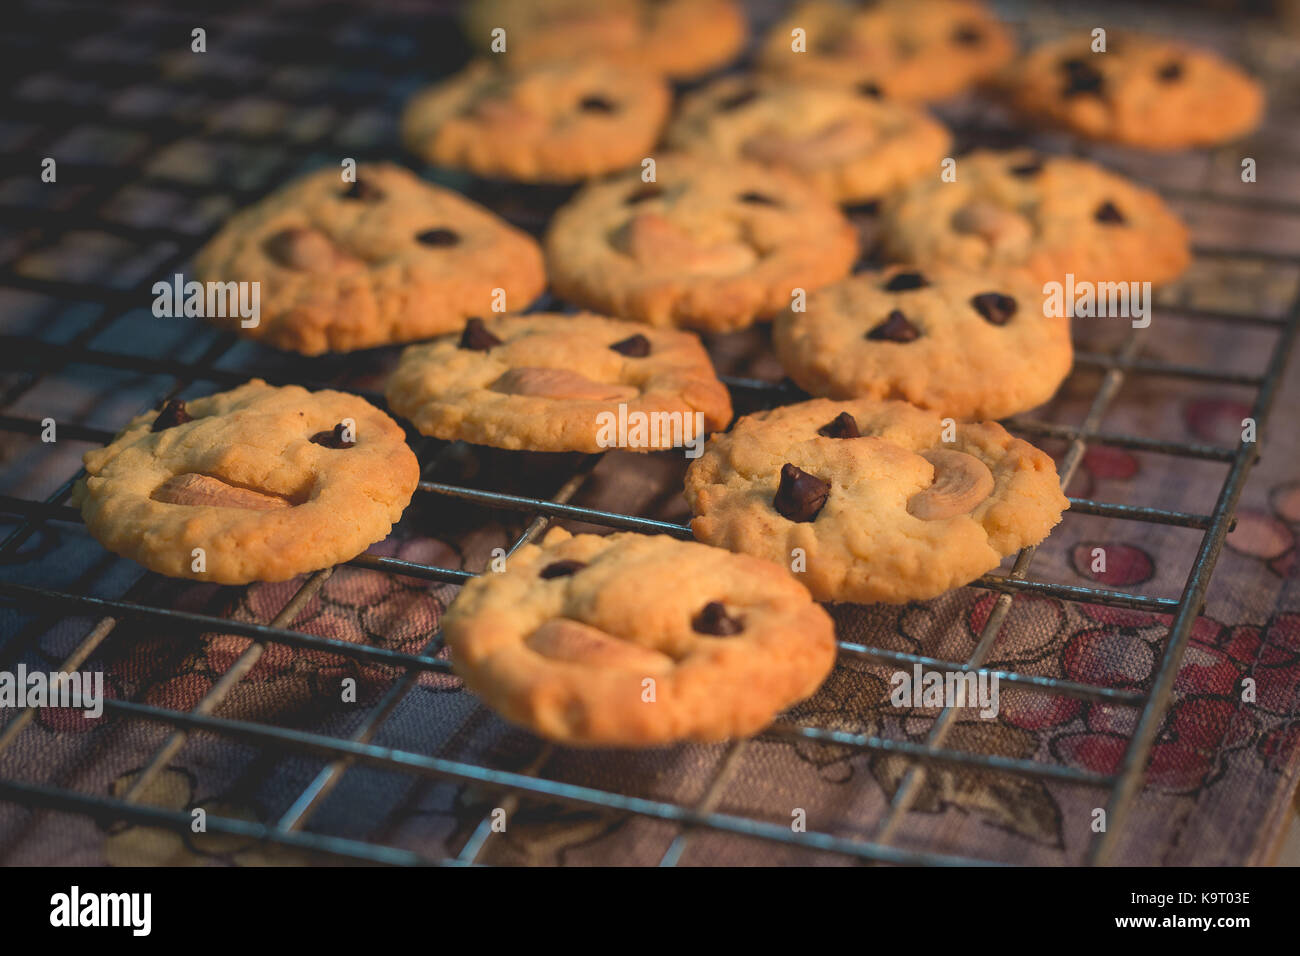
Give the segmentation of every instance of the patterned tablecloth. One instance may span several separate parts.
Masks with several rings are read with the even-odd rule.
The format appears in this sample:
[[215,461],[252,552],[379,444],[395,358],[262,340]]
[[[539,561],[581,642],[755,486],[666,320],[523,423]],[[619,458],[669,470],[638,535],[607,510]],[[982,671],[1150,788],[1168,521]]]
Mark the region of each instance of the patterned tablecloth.
[[[1116,856],[1123,863],[1234,864],[1266,862],[1285,821],[1300,766],[1300,593],[1296,537],[1300,529],[1300,365],[1292,364],[1261,442],[1262,461],[1251,475],[1156,743],[1149,772]],[[501,722],[449,676],[425,674],[378,731],[376,744],[694,806],[725,767],[716,809],[785,825],[801,807],[812,829],[869,840],[908,765],[904,760],[838,746],[763,737],[741,746],[682,746],[650,753],[555,749]],[[1262,371],[1278,330],[1179,317],[1179,308],[1212,308],[1282,316],[1300,289],[1300,128],[1295,89],[1276,88],[1267,129],[1250,144],[1262,156],[1257,184],[1239,181],[1240,149],[1169,157],[1097,149],[1098,158],[1130,174],[1179,188],[1171,202],[1193,227],[1196,246],[1271,253],[1277,262],[1207,253],[1173,286],[1142,341],[1148,359],[1250,373]],[[1090,788],[935,766],[894,838],[901,847],[1040,864],[1081,862],[1103,794]],[[1017,596],[988,665],[1114,687],[1146,689],[1157,666],[1169,619],[1146,613]],[[105,553],[77,523],[51,522],[0,569],[2,579],[263,622],[273,619],[301,582],[232,588],[165,580]],[[310,819],[313,830],[409,848],[429,856],[454,855],[500,798],[473,788],[353,767]],[[347,737],[394,678],[393,671],[336,655],[273,645],[216,713]],[[101,828],[86,818],[0,804],[0,863],[291,863],[297,855],[217,836],[187,838],[138,826]],[[996,720],[960,719],[945,745],[1109,773],[1116,769],[1136,719],[1134,709],[1004,688]],[[1031,577],[1177,598],[1200,542],[1200,531],[1069,514],[1034,558]],[[168,735],[166,727],[110,716],[95,722],[68,711],[43,711],[0,756],[0,777],[119,795]],[[275,822],[324,763],[198,734],[144,793],[146,802]],[[122,621],[86,665],[105,672],[109,696],[188,711],[247,647],[245,638]],[[288,626],[314,634],[417,653],[430,641],[455,588],[354,568],[340,568]],[[525,800],[479,858],[494,863],[657,863],[680,830],[666,822]],[[1234,447],[1253,395],[1247,388],[1136,374],[1129,377],[1103,423],[1103,430]],[[1224,464],[1098,446],[1088,450],[1069,495],[1209,514],[1226,471]],[[840,639],[951,660],[968,658],[995,596],[969,587],[923,604],[835,609]],[[169,388],[171,379],[72,364],[45,377],[3,414],[114,429]],[[520,527],[509,519],[426,494],[375,552],[477,571]],[[896,708],[888,702],[888,668],[844,658],[819,693],[786,716],[807,725],[923,742],[935,711]],[[28,247],[17,229],[3,228],[0,255],[17,273],[128,285],[149,275],[168,248],[92,232],[70,235],[56,245]],[[681,456],[608,454],[575,502],[681,521]],[[506,490],[554,491],[574,464],[570,456],[530,456],[448,447],[427,476]],[[93,617],[40,616],[0,601],[0,667],[54,668],[97,622]],[[302,362],[242,343],[222,357],[220,367],[377,389],[396,349]],[[63,437],[53,446],[5,432],[0,449],[0,493],[43,498],[74,472],[87,443]],[[216,336],[192,319],[155,320],[145,303],[91,340],[92,348],[195,361]],[[232,203],[216,191],[182,195],[133,187],[102,210],[117,221],[203,231],[227,214]],[[35,294],[2,291],[0,331],[64,343],[101,316],[97,305],[70,307]],[[684,845],[683,864],[838,863],[846,858],[699,830]],[[180,140],[148,160],[159,175],[261,186],[258,150],[231,159]],[[409,89],[391,89],[339,126],[338,137],[391,147],[396,107]],[[760,331],[711,342],[723,369],[779,378]],[[1077,424],[1093,398],[1101,372],[1081,365],[1039,419]],[[1254,59],[1283,71],[1300,57],[1288,40],[1262,35],[1240,38]],[[1078,320],[1079,347],[1104,352],[1126,331],[1120,319]],[[225,122],[254,126],[277,122],[273,103],[226,110]],[[67,148],[101,157],[114,146],[101,129],[68,136]],[[983,106],[955,104],[948,116],[1004,125],[1005,118]],[[359,702],[339,703],[338,685],[345,676],[359,680]],[[1241,678],[1256,680],[1257,700],[1240,700]],[[1105,573],[1090,570],[1095,546],[1109,555]],[[0,196],[13,201],[25,187],[0,181]],[[23,373],[4,371],[6,388]]]

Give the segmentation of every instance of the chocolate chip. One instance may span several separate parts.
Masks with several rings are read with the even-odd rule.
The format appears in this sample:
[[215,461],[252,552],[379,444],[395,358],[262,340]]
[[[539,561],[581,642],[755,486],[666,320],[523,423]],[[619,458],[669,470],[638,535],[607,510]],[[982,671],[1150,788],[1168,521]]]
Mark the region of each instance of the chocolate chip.
[[1123,215],[1111,201],[1106,201],[1096,208],[1094,215],[1096,222],[1115,224],[1124,224],[1126,221]]
[[880,212],[881,200],[875,199],[845,206],[843,209],[844,213],[849,216],[875,216]]
[[708,602],[704,607],[691,621],[692,628],[697,632],[713,636],[730,636],[741,632],[745,628],[742,620],[728,615],[724,605],[720,602]]
[[570,576],[587,566],[585,562],[569,559],[551,563],[540,571],[539,576],[544,579],[549,579]]
[[650,342],[644,335],[637,333],[608,347],[624,356],[640,358],[648,356],[651,350]]
[[1038,175],[1044,169],[1044,164],[1041,158],[1035,158],[1024,163],[1013,166],[1009,168],[1009,172],[1013,175],[1022,178],[1026,178]]
[[779,200],[758,192],[745,192],[739,197],[741,201],[747,203],[774,206],[780,205]]
[[721,100],[717,105],[719,110],[726,111],[731,111],[749,103],[758,98],[759,94],[755,89],[745,89]]
[[892,277],[884,286],[884,290],[893,292],[902,291],[908,291],[926,287],[930,284],[919,272],[900,272]]
[[434,247],[449,247],[457,244],[460,240],[459,234],[448,228],[434,228],[417,234],[416,239],[422,244]]
[[1171,61],[1161,67],[1157,73],[1158,78],[1162,81],[1167,82],[1175,81],[1181,78],[1183,74],[1183,67],[1181,63],[1177,61]]
[[334,426],[332,430],[323,431],[313,434],[310,438],[310,442],[332,449],[344,449],[353,447],[355,443],[355,438],[351,441],[346,440],[346,426],[341,422]]
[[995,292],[974,295],[970,301],[974,309],[989,323],[998,326],[1005,326],[1017,310],[1017,302],[1013,297]]
[[883,96],[883,91],[879,85],[873,82],[864,82],[857,85],[856,89],[861,95],[880,100]]
[[1061,62],[1061,67],[1066,73],[1066,84],[1062,91],[1062,95],[1069,97],[1082,94],[1100,94],[1103,83],[1103,76],[1097,69],[1081,59],[1073,58]]
[[151,432],[158,432],[193,420],[186,408],[185,401],[178,399],[173,399],[166,403],[151,426]]
[[487,351],[496,346],[500,345],[502,341],[489,331],[481,318],[473,317],[468,320],[459,342],[459,348],[480,351]]
[[657,198],[663,195],[664,191],[661,186],[654,184],[645,184],[628,196],[625,200],[625,204],[631,205]]
[[352,183],[342,195],[343,199],[358,200],[368,202],[375,202],[383,199],[385,195],[383,191],[366,180],[358,179]]
[[842,412],[830,422],[818,429],[818,434],[829,438],[840,439],[848,439],[861,437],[858,425],[853,416],[847,412]]
[[777,512],[791,521],[800,522],[812,522],[826,503],[830,489],[830,483],[805,472],[790,463],[782,465],[779,487],[773,500],[773,506]]
[[886,320],[867,333],[866,338],[871,340],[904,343],[913,341],[920,337],[921,333],[906,317],[902,311],[895,309],[890,312]]
[[601,96],[597,95],[592,95],[583,98],[579,103],[579,108],[584,111],[589,112],[595,112],[609,114],[616,110],[616,104]]
[[959,26],[952,32],[952,40],[955,44],[967,46],[976,46],[983,42],[984,36],[983,31],[976,26],[967,24]]

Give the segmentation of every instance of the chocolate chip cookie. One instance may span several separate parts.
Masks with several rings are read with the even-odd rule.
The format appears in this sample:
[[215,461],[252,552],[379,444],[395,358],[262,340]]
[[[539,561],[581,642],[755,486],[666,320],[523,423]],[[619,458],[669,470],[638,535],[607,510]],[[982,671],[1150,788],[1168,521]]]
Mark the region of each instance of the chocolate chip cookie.
[[701,541],[778,562],[807,586],[817,600],[897,603],[933,597],[969,582],[997,566],[1003,557],[1045,538],[1067,507],[1051,458],[993,422],[955,425],[954,441],[945,442],[941,415],[898,401],[817,399],[741,418],[730,432],[711,437],[703,456],[688,468],[685,492],[694,515],[692,530]]
[[466,169],[478,175],[528,182],[572,182],[636,164],[650,153],[669,111],[670,93],[666,81],[657,74],[637,66],[600,60],[547,62],[509,71],[483,59],[447,80],[417,94],[407,105],[402,118],[402,137],[409,150],[435,164]]
[[855,89],[761,77],[730,76],[719,80],[685,99],[667,135],[666,144],[684,151],[697,151],[723,159],[746,159],[793,173],[816,187],[824,196],[839,202],[874,201],[915,178],[937,173],[951,141],[946,129],[922,110],[879,98]]
[[733,416],[729,393],[717,378],[707,353],[695,335],[671,329],[658,329],[590,314],[538,314],[470,321],[463,333],[408,348],[386,386],[391,409],[410,420],[422,434],[509,449],[596,452],[615,447],[636,451],[654,451],[680,446],[699,448],[705,431],[725,428]]
[[358,396],[332,391],[309,392],[298,386],[274,387],[255,379],[230,391],[188,401],[173,401],[161,410],[136,416],[108,446],[85,453],[86,478],[75,488],[73,502],[80,507],[88,531],[107,548],[164,575],[228,584],[283,580],[351,559],[387,535],[409,501],[420,476],[417,461],[395,421]]
[[1072,367],[1069,316],[1045,316],[1043,293],[1037,285],[1012,277],[992,278],[984,273],[941,268],[923,271],[901,265],[882,272],[857,275],[811,294],[802,313],[788,310],[773,323],[773,345],[788,375],[810,394],[839,398],[897,398],[959,418],[999,418],[1037,406],[1051,397]]
[[[639,65],[683,80],[723,66],[739,53],[747,35],[747,23],[736,0],[476,0],[467,5],[464,21],[467,36],[474,45],[516,67],[554,59],[588,59],[599,56]],[[494,30],[504,29],[505,50],[493,50]]]
[[819,80],[857,88],[864,93],[914,101],[940,99],[958,93],[971,84],[990,78],[1016,52],[1013,38],[984,5],[973,0],[883,0],[870,4],[853,4],[830,0],[810,0],[799,4],[770,30],[760,50],[760,67],[784,76]]
[[716,331],[740,329],[789,305],[795,289],[811,290],[846,275],[857,253],[857,237],[853,227],[832,202],[792,175],[747,162],[729,162],[696,155],[674,154],[657,158],[655,182],[645,182],[636,171],[589,185],[557,212],[544,241],[553,292],[592,309],[656,325],[677,325]]
[[631,534],[575,536],[554,528],[540,546],[526,545],[510,556],[505,572],[483,574],[467,584],[441,622],[456,670],[469,688],[506,719],[566,745],[652,747],[684,740],[711,741],[757,733],[782,709],[812,694],[829,672],[836,656],[832,620],[783,569],[766,561],[668,537]]
[[1146,281],[1159,284],[1177,277],[1190,261],[1187,229],[1157,194],[1085,160],[1019,150],[1006,152],[980,151],[956,159],[956,181],[947,183],[937,176],[915,182],[884,202],[880,219],[886,253],[925,270],[947,266],[991,272],[1024,271],[1037,282],[1064,282],[1068,272],[1079,282]]
[[1058,124],[1086,137],[1154,149],[1175,149],[1228,142],[1256,128],[1265,102],[1261,87],[1242,70],[1211,51],[1152,36],[1110,35],[1105,52],[1092,52],[1090,35],[1081,33],[1037,47],[1013,67],[1008,83],[1010,102],[1028,118]]
[[461,328],[468,316],[490,311],[501,290],[508,308],[523,309],[545,288],[541,253],[534,239],[457,193],[428,184],[401,167],[378,162],[357,167],[355,182],[344,182],[338,169],[325,168],[306,176],[233,216],[199,253],[194,263],[199,280],[260,282],[260,317],[256,326],[244,329],[238,319],[214,319],[260,342],[309,355],[358,349],[418,339]]

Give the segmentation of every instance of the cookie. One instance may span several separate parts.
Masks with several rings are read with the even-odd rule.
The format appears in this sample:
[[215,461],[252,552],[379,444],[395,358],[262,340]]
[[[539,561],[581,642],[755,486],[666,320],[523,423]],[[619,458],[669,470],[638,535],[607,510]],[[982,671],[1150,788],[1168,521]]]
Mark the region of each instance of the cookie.
[[685,151],[697,151],[723,159],[745,159],[793,173],[836,202],[874,201],[915,178],[936,174],[951,142],[947,130],[922,110],[846,88],[759,77],[728,76],[687,97],[666,136],[666,145]]
[[238,319],[217,320],[260,342],[309,355],[352,350],[423,338],[462,328],[467,317],[490,310],[501,289],[509,308],[523,309],[545,289],[545,276],[540,250],[532,238],[455,192],[428,184],[399,166],[380,163],[359,166],[355,182],[342,182],[339,170],[328,168],[307,175],[232,217],[199,253],[194,263],[199,281],[255,281],[260,283],[260,316],[257,326],[243,329]]
[[951,265],[971,270],[1024,271],[1037,282],[1064,282],[1067,274],[1088,282],[1133,281],[1165,282],[1178,276],[1190,261],[1188,230],[1157,194],[1085,160],[1018,150],[1006,152],[979,151],[956,160],[956,181],[944,182],[939,176],[915,182],[884,202],[880,221],[886,254],[924,270]]
[[1262,89],[1244,71],[1210,51],[1157,37],[1134,35],[1109,37],[1106,52],[1092,53],[1090,35],[1082,34],[1041,45],[1015,65],[1007,82],[1009,101],[1027,118],[1064,127],[1085,137],[1153,149],[1175,149],[1228,142],[1253,130],[1258,124],[1265,104]]
[[846,275],[857,254],[857,236],[853,227],[832,202],[795,177],[751,163],[723,161],[697,155],[676,154],[657,157],[654,182],[644,182],[640,173],[632,172],[588,185],[556,213],[543,243],[555,294],[595,310],[655,325],[676,325],[715,331],[740,329],[789,305],[795,289],[812,290]]
[[958,418],[999,418],[1029,409],[1049,400],[1071,369],[1070,318],[1045,316],[1043,292],[1036,285],[1010,277],[994,279],[983,273],[948,269],[920,271],[901,265],[882,272],[857,275],[811,294],[802,313],[788,310],[774,321],[772,342],[786,372],[805,392],[835,398],[899,399]]
[[464,333],[408,348],[386,386],[388,404],[423,434],[508,449],[597,452],[617,446],[638,452],[701,445],[704,431],[725,428],[733,416],[729,393],[715,374],[707,353],[695,335],[671,329],[656,329],[591,314],[536,314],[471,321]]
[[700,541],[774,561],[791,570],[818,600],[897,603],[930,598],[967,583],[996,567],[1003,557],[1044,539],[1067,506],[1051,458],[995,423],[959,424],[946,443],[941,415],[898,401],[816,399],[741,418],[729,433],[712,436],[702,457],[687,469],[685,492],[693,513],[692,530]]
[[[911,101],[935,100],[957,94],[971,84],[991,78],[1013,55],[1016,47],[1011,36],[983,4],[969,0],[885,0],[867,5],[842,3],[837,0],[812,0],[799,4],[767,33],[758,56],[761,68],[780,75],[852,86],[866,93]],[[795,30],[802,30],[803,50],[795,50]]]
[[230,391],[187,401],[172,401],[161,411],[136,416],[108,446],[84,454],[86,477],[76,488],[72,502],[80,507],[87,529],[106,548],[163,575],[227,584],[284,580],[351,559],[388,534],[415,491],[420,469],[400,426],[359,396],[333,391],[309,392],[298,386],[274,387],[256,379]]
[[481,176],[528,182],[573,182],[637,164],[651,151],[669,111],[670,99],[668,84],[660,75],[635,66],[595,60],[548,62],[506,72],[489,61],[478,61],[449,79],[419,93],[407,104],[402,117],[402,138],[408,149],[431,163],[467,170]]
[[[725,65],[739,53],[747,36],[747,24],[739,4],[733,0],[477,0],[467,5],[464,21],[467,38],[483,51],[499,57],[512,67],[524,67],[547,60],[607,56],[682,79],[693,77]],[[504,29],[505,50],[492,46],[496,29]]]
[[668,537],[629,533],[575,536],[554,528],[540,546],[526,545],[510,556],[507,571],[481,575],[467,583],[441,622],[455,669],[468,687],[507,720],[566,745],[652,747],[684,740],[714,741],[757,733],[782,709],[811,695],[830,671],[836,655],[832,620],[783,569],[766,561]]

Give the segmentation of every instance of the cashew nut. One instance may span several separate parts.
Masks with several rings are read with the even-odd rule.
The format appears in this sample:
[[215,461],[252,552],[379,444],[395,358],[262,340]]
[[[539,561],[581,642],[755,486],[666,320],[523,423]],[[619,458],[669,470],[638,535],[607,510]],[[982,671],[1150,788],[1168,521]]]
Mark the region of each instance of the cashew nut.
[[155,489],[150,496],[154,501],[182,505],[238,508],[246,510],[265,511],[291,507],[290,502],[277,495],[263,493],[231,485],[217,478],[197,473],[184,473],[170,478]]
[[956,211],[952,218],[952,227],[961,232],[976,235],[983,239],[996,251],[1012,250],[1030,241],[1033,235],[1033,229],[1029,221],[1019,213],[987,200],[974,200]]
[[932,521],[969,513],[993,492],[994,481],[991,471],[982,461],[966,453],[938,448],[921,454],[934,468],[934,481],[929,487],[912,496],[907,505],[908,512],[921,520]]
[[744,143],[742,150],[745,155],[760,162],[809,170],[857,158],[876,146],[877,134],[861,122],[842,120],[803,137],[789,137],[780,132],[770,131],[753,136]]
[[535,367],[524,366],[511,369],[499,377],[491,386],[493,390],[504,393],[557,399],[603,401],[620,401],[634,398],[639,392],[634,387],[598,382],[567,369]]
[[284,267],[300,271],[319,273],[335,270],[361,267],[365,263],[337,245],[329,236],[314,228],[293,227],[284,229],[268,237],[264,242],[264,249],[270,257]]
[[757,260],[757,252],[746,243],[737,241],[727,241],[709,244],[697,240],[679,226],[661,214],[648,212],[638,215],[629,221],[615,241],[639,263],[701,275],[708,274],[720,275],[737,273],[752,267]]
[[666,673],[676,665],[672,658],[660,652],[618,639],[598,629],[571,619],[555,618],[544,623],[529,635],[524,642],[530,649],[547,658],[602,668],[629,670],[644,674]]

